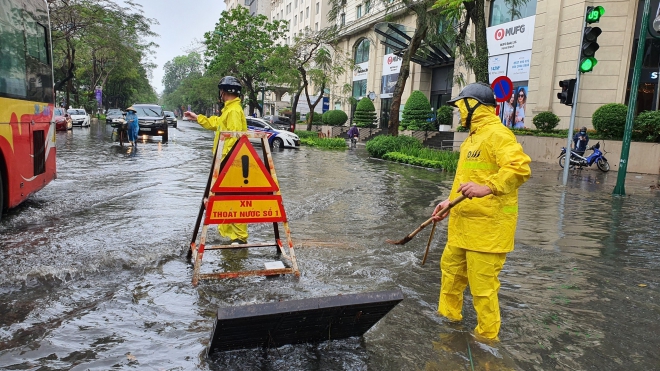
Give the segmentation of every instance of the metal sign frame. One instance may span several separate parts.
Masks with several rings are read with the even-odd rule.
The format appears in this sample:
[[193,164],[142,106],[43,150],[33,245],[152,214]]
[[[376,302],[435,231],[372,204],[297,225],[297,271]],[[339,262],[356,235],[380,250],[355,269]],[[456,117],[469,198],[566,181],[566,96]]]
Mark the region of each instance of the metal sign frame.
[[[204,194],[198,222],[194,229],[188,257],[194,261],[192,284],[196,287],[200,280],[232,278],[254,276],[266,276],[286,274],[294,274],[296,278],[300,276],[288,222],[285,215],[282,223],[285,232],[288,254],[285,250],[280,236],[278,222],[273,222],[275,241],[268,243],[260,243],[236,245],[206,245],[208,228],[209,228],[208,217],[204,218],[199,244],[195,243],[199,226],[199,222],[203,216],[211,212],[212,203],[208,201],[213,197],[223,195],[223,193],[216,193],[210,188],[210,184],[216,184],[221,171],[221,167],[232,165],[227,161],[223,162],[222,154],[226,138],[260,138],[263,150],[263,154],[267,164],[266,168],[277,186],[277,191],[270,193],[256,192],[261,195],[267,194],[281,200],[281,195],[266,133],[256,132],[220,132],[218,143],[208,184]],[[287,268],[225,272],[200,273],[204,252],[210,250],[253,248],[256,247],[276,247],[278,255],[281,255],[291,265]],[[238,147],[239,140],[225,158],[231,158],[232,151]],[[252,198],[252,192],[247,189],[242,193]],[[235,192],[230,194],[236,196]],[[248,141],[247,145],[252,146]]]

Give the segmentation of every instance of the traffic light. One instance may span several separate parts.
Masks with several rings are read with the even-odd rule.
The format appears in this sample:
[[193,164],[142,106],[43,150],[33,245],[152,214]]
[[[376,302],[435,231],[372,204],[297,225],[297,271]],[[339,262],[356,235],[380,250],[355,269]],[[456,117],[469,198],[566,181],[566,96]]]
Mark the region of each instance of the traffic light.
[[[597,59],[594,57],[595,53],[599,48],[597,41],[598,36],[602,33],[602,30],[598,27],[585,26],[583,32],[583,42],[581,46],[581,52],[579,66],[579,71],[582,73],[591,72],[597,63]],[[586,21],[587,24],[597,23],[604,13],[604,8],[601,6],[587,6]]]
[[569,106],[573,106],[573,97],[575,90],[576,79],[570,79],[566,80],[562,80],[558,83],[562,90],[560,93],[557,93],[557,97],[559,98],[561,104]]

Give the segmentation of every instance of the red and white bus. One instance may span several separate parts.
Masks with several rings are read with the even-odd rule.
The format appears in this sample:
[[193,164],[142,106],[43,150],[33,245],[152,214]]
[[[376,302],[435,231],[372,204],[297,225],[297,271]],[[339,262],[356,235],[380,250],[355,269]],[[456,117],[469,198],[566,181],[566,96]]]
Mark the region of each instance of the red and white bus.
[[48,6],[45,0],[0,0],[0,218],[4,210],[17,206],[33,193],[43,188],[56,177],[55,123],[53,121],[54,100],[52,58]]

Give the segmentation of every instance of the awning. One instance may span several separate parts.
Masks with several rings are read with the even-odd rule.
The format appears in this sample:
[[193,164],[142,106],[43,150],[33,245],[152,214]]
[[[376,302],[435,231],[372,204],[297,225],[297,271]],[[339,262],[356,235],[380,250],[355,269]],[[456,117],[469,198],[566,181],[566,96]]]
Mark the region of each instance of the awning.
[[[385,22],[380,22],[375,25],[374,30],[377,34],[378,39],[382,44],[391,48],[396,55],[402,56],[406,49],[409,45],[415,30],[397,23]],[[449,52],[450,48],[445,43],[433,44],[429,44],[424,40],[416,53],[410,60],[425,67],[436,67],[453,64],[454,60]]]

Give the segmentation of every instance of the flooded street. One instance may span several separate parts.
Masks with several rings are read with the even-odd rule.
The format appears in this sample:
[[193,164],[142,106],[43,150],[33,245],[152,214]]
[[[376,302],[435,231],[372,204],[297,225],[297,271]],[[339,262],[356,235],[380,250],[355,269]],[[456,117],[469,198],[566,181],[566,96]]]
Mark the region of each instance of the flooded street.
[[[445,323],[436,313],[440,279],[439,263],[446,236],[446,222],[439,224],[427,263],[420,266],[430,227],[404,246],[388,245],[385,239],[401,239],[429,217],[435,205],[447,196],[454,175],[370,159],[363,146],[354,151],[327,151],[306,147],[272,153],[302,277],[256,277],[191,284],[192,270],[185,256],[211,163],[212,134],[193,123],[179,121],[178,129],[170,129],[170,142],[162,145],[158,139],[139,143],[137,150],[122,148],[111,140],[112,128],[104,123],[57,133],[57,179],[3,218],[0,224],[0,370],[97,370],[120,369],[163,370],[478,370],[660,370],[660,192],[648,189],[659,177],[635,174],[627,175],[626,198],[611,197],[617,174],[588,170],[571,174],[568,188],[560,187],[562,174],[558,165],[532,164],[532,178],[520,190],[520,210],[515,252],[509,253],[501,275],[500,305],[502,310],[501,343],[483,345],[470,334],[477,322],[470,294],[466,291],[463,325]],[[311,345],[285,346],[277,349],[236,351],[205,358],[217,307],[221,307],[393,289],[400,289],[406,298],[362,338]],[[277,259],[273,247],[238,251],[206,252],[203,266],[218,269],[262,269],[263,262]],[[272,225],[250,225],[250,242],[272,241]],[[213,227],[208,237],[219,239]]]

